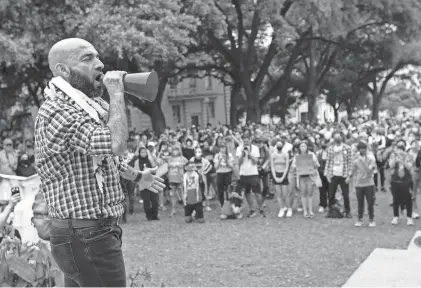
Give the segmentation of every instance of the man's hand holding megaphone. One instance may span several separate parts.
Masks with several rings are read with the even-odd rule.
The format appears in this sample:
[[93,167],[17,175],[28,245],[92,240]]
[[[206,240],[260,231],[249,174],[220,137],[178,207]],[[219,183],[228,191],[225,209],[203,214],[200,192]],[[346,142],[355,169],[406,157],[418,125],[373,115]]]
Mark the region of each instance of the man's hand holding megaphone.
[[153,71],[151,72],[137,73],[129,74],[123,71],[108,71],[105,75],[99,74],[96,80],[104,85],[110,93],[109,89],[113,89],[116,87],[122,87],[124,92],[134,96],[140,99],[146,100],[152,103],[155,99],[158,91],[159,82],[157,73]]

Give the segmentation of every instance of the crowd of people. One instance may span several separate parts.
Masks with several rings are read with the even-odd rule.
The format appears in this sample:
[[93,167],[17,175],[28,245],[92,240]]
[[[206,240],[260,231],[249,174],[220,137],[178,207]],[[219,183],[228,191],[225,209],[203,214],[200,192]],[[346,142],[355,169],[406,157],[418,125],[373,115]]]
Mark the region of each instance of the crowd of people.
[[413,219],[418,218],[416,197],[421,181],[420,123],[411,118],[401,120],[387,119],[378,122],[370,121],[366,115],[355,119],[338,123],[316,124],[305,123],[268,125],[250,123],[233,129],[225,125],[174,129],[167,128],[158,138],[148,132],[140,134],[131,133],[126,161],[132,166],[140,170],[158,165],[168,188],[160,195],[147,191],[137,191],[136,185],[130,184],[125,185],[129,200],[127,212],[132,214],[136,195],[140,193],[147,220],[159,220],[159,211],[170,209],[169,217],[175,217],[183,207],[186,223],[196,219],[203,223],[207,211],[211,211],[211,203],[216,202],[221,212],[221,219],[242,217],[243,200],[249,206],[248,217],[265,216],[265,201],[274,198],[279,206],[278,218],[290,217],[296,212],[310,219],[314,217],[313,207],[317,206],[313,201],[318,201],[319,213],[326,213],[327,217],[351,218],[350,197],[356,197],[358,205],[355,226],[360,227],[364,224],[363,218],[366,201],[369,216],[368,227],[375,227],[375,204],[377,191],[390,192],[393,197],[393,225],[398,225],[401,211],[406,211],[407,225],[414,225]]
[[[146,190],[140,191],[135,183],[121,179],[128,197],[126,213],[133,214],[136,195],[140,196],[147,220],[159,220],[159,211],[170,209],[169,216],[174,217],[182,207],[186,223],[195,219],[204,222],[205,212],[212,211],[213,202],[220,207],[221,219],[243,217],[243,199],[249,208],[248,217],[265,216],[265,202],[274,198],[279,207],[278,218],[291,217],[295,211],[307,218],[314,218],[314,202],[318,201],[319,213],[327,212],[328,217],[351,217],[350,197],[356,195],[358,206],[355,226],[362,227],[365,203],[367,203],[369,227],[376,226],[374,219],[376,192],[381,191],[391,193],[393,200],[393,215],[392,224],[397,225],[401,211],[406,211],[407,225],[414,225],[413,219],[418,219],[417,192],[421,185],[420,124],[413,119],[387,119],[379,122],[369,121],[366,116],[349,121],[314,125],[306,123],[283,125],[246,124],[232,129],[227,125],[173,129],[167,128],[158,138],[149,132],[139,134],[131,133],[125,158],[129,165],[139,170],[159,166],[159,171],[166,181],[166,190],[159,194]],[[23,141],[13,141],[8,138],[3,140],[0,152],[0,174],[26,176],[35,175],[33,142],[29,140]],[[334,216],[337,207],[341,215]]]

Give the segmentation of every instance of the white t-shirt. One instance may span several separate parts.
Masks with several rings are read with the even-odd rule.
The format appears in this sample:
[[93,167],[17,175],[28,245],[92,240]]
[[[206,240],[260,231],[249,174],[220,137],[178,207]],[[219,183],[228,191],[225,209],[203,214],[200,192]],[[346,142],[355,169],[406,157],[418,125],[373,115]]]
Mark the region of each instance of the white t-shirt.
[[[247,158],[244,158],[243,161],[240,166],[239,173],[240,176],[250,176],[259,175],[257,161],[254,165],[251,160]],[[255,158],[260,158],[260,151],[258,147],[254,145],[250,145],[249,147],[250,155]],[[243,147],[245,146],[241,145],[236,149],[236,155],[239,159],[240,158],[243,152]]]
[[333,171],[333,175],[342,177],[343,176],[344,164],[343,149],[343,145],[337,146],[335,145],[333,149],[334,150]]

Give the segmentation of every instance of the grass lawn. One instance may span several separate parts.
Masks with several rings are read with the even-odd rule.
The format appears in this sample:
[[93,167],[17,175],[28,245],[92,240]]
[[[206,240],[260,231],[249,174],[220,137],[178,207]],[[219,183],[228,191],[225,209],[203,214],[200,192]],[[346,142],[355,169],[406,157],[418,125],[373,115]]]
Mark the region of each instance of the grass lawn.
[[[414,228],[406,226],[406,219],[397,227],[391,227],[392,209],[389,205],[390,199],[388,194],[382,193],[377,196],[379,205],[375,207],[375,212],[377,227],[373,228],[364,227],[358,228],[353,227],[355,219],[326,219],[323,214],[317,213],[315,219],[304,219],[302,215],[297,213],[290,219],[277,219],[277,204],[273,200],[267,202],[267,218],[258,217],[251,219],[230,220],[222,221],[218,219],[219,207],[210,212],[205,212],[206,224],[184,224],[181,209],[177,218],[168,218],[168,211],[160,212],[161,221],[147,222],[143,213],[141,205],[137,204],[135,215],[131,216],[124,226],[123,245],[127,275],[134,274],[139,268],[142,272],[146,268],[151,274],[149,279],[138,277],[137,285],[156,286],[235,286],[341,286],[376,247],[383,248],[406,249],[415,231],[420,229],[421,220],[416,221]],[[353,215],[356,216],[356,200],[353,194],[351,204]],[[246,204],[243,212],[248,213]]]

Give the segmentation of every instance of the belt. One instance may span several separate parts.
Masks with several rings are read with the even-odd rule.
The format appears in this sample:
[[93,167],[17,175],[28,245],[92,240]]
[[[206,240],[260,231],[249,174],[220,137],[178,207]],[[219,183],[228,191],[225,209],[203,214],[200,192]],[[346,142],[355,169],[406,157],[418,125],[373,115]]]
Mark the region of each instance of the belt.
[[120,223],[121,217],[112,217],[114,218],[108,217],[110,218],[92,219],[64,219],[52,218],[52,226],[59,228],[82,228],[95,227],[114,226],[118,226]]

